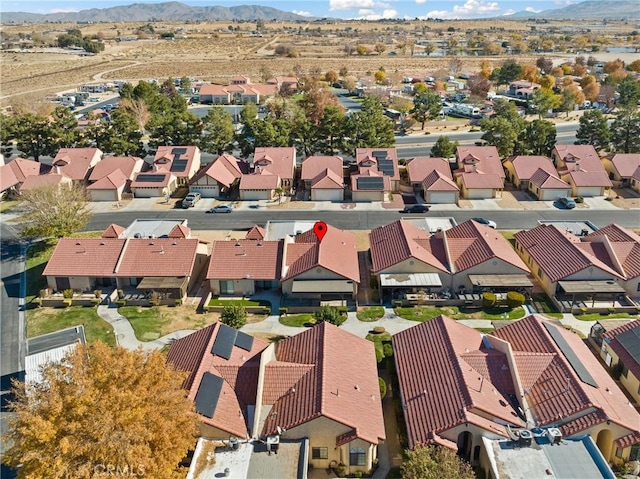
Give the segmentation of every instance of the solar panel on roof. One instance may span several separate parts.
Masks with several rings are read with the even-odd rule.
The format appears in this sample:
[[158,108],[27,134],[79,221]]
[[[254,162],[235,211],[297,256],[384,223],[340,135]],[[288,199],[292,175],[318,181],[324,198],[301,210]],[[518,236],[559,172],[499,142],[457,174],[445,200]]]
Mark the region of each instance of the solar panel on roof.
[[249,351],[251,350],[253,343],[253,337],[242,332],[238,331],[237,336],[235,341],[235,345],[244,350]]
[[636,327],[618,335],[616,338],[618,341],[635,360],[640,363],[640,327]]
[[376,151],[373,151],[372,154],[377,160],[386,158],[387,156],[387,152],[385,151],[380,150]]
[[176,147],[171,150],[171,153],[176,156],[180,156],[187,153],[187,148],[185,147]]
[[238,331],[237,330],[223,324],[220,324],[216,339],[212,348],[211,353],[225,359],[230,359]]
[[599,387],[597,383],[580,360],[557,328],[549,323],[544,322],[544,325],[554,341],[579,377],[581,381],[592,386],[597,388]]
[[360,177],[356,179],[357,183],[357,188],[360,190],[380,190],[384,189],[384,179],[381,177]]
[[147,175],[140,175],[137,177],[137,181],[152,182],[163,182],[165,179],[165,175],[151,174]]
[[171,166],[170,171],[181,172],[186,170],[188,162],[188,160],[176,159],[174,159]]
[[394,174],[394,169],[393,160],[381,159],[378,162],[378,169],[388,176],[393,176]]
[[213,418],[220,395],[223,383],[223,379],[220,377],[205,371],[195,398],[195,406],[196,412],[209,418]]

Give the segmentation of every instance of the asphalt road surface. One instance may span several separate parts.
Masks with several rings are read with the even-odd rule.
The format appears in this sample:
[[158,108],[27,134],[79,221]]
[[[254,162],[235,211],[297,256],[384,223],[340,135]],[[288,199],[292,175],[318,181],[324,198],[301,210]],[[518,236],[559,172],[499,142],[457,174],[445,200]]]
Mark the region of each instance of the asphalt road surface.
[[454,217],[459,224],[473,217],[486,217],[496,222],[499,229],[510,230],[530,229],[536,226],[539,221],[559,220],[582,221],[590,221],[597,226],[601,227],[614,222],[625,227],[637,228],[640,224],[640,213],[636,210],[586,210],[582,211],[546,210],[509,211],[505,210],[431,211],[425,214],[406,215],[397,210],[375,211],[326,211],[257,209],[253,211],[235,211],[231,214],[219,215],[211,215],[198,211],[177,209],[166,211],[154,211],[142,212],[138,211],[95,214],[85,230],[102,230],[114,222],[124,226],[139,218],[148,219],[188,219],[189,227],[195,230],[227,230],[248,229],[256,224],[263,225],[269,220],[300,220],[315,221],[320,220],[339,228],[350,230],[367,230],[390,223],[404,216],[419,217]]

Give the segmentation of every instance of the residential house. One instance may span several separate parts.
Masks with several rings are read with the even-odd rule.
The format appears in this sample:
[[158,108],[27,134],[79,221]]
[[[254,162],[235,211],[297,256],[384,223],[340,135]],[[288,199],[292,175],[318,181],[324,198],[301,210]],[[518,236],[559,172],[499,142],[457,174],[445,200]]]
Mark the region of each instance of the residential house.
[[506,94],[513,97],[527,100],[532,98],[533,94],[541,87],[541,85],[527,80],[518,80],[510,83],[509,88]]
[[282,188],[282,182],[280,177],[268,170],[258,167],[253,173],[241,175],[239,186],[240,199],[244,201],[268,200],[272,200],[276,196],[276,191]]
[[627,154],[623,153],[614,153],[602,158],[603,165],[609,176],[609,179],[613,181],[620,182],[622,187],[629,185],[630,179],[638,168],[640,168],[640,153],[631,153]]
[[532,314],[486,335],[442,315],[393,335],[392,341],[410,449],[419,444],[435,444],[451,448],[473,465],[488,464],[485,441],[519,437],[532,437],[534,432],[556,438],[574,438],[590,435],[605,459],[610,462],[621,462],[635,452],[640,441],[640,417],[612,379],[578,336],[562,327]]
[[518,190],[528,190],[528,184],[532,176],[540,169],[552,175],[558,175],[552,160],[546,156],[528,155],[520,155],[506,158],[503,162],[503,167],[506,173],[506,179],[512,183]]
[[345,463],[348,472],[369,471],[377,457],[377,446],[385,437],[384,427],[374,348],[372,343],[328,323],[323,323],[292,337],[270,344],[224,325],[217,323],[171,343],[167,358],[168,363],[189,374],[183,385],[188,391],[202,422],[201,435],[213,439],[227,439],[231,436],[277,442],[281,439],[308,438],[309,452],[307,457],[311,468],[326,469],[333,463]]
[[504,182],[505,174],[497,150],[494,146],[458,146],[456,152],[456,168],[454,175],[463,197],[469,199],[484,199],[497,197],[499,192],[504,188]]
[[265,241],[261,239],[243,239],[245,240],[214,241],[206,277],[210,284],[210,290],[215,295],[250,296],[259,291],[273,289],[277,291],[280,287],[281,272],[283,257],[283,243],[279,241]]
[[277,88],[277,84],[255,84],[251,83],[248,77],[238,77],[231,80],[231,85],[226,85],[204,84],[199,87],[199,99],[200,103],[211,104],[244,104],[248,103],[261,104],[268,98],[276,94]]
[[[356,201],[372,201],[367,198],[367,191],[378,191],[382,188],[389,188],[385,191],[395,192],[399,191],[400,176],[399,172],[397,152],[396,148],[356,148],[355,156],[358,172],[351,175],[356,178],[352,185],[355,183],[353,199]],[[382,182],[376,179],[359,179],[362,178],[385,178]]]
[[18,192],[27,177],[40,175],[48,172],[48,167],[39,162],[22,158],[16,158],[0,166],[0,194],[4,194],[12,192]]
[[639,166],[630,177],[630,185],[633,190],[639,193],[640,193],[640,166]]
[[372,169],[365,169],[364,171],[351,174],[350,178],[351,182],[351,190],[352,200],[356,202],[384,202],[387,198],[387,194],[392,190],[390,177],[379,171]]
[[[623,325],[604,333],[600,351],[600,356],[609,368],[617,368],[619,375],[619,381],[633,399],[636,406],[640,405],[640,320],[632,320]],[[640,459],[640,447],[637,455],[636,460]]]
[[293,236],[284,237],[284,263],[282,269],[282,292],[288,298],[301,298],[314,299],[319,301],[328,300],[355,300],[360,282],[358,255],[355,237],[352,233],[327,225],[327,231],[320,241],[312,229]]
[[413,188],[414,192],[421,193],[427,203],[434,204],[456,204],[459,197],[459,188],[453,180],[450,164],[448,160],[444,158],[430,157],[417,157],[407,161],[406,168],[409,180]]
[[312,201],[343,201],[344,197],[343,164],[343,158],[339,156],[309,156],[302,162],[301,173],[301,179],[304,183],[305,190],[310,191],[310,197]]
[[135,178],[137,173],[141,172],[145,163],[140,157],[106,157],[96,164],[91,173],[88,179],[90,184],[88,190],[92,201],[118,201],[122,199],[122,194],[131,191],[130,185]]
[[640,237],[631,231],[616,225],[611,225],[581,237],[552,224],[543,224],[531,229],[514,234],[516,251],[529,266],[532,272],[546,293],[565,311],[572,308],[593,307],[596,296],[605,301],[610,300],[608,307],[614,306],[616,298],[621,295],[638,296],[640,280]]
[[538,168],[532,175],[527,184],[527,188],[530,193],[534,195],[540,200],[547,200],[554,201],[562,197],[567,197],[571,195],[571,186],[562,180],[553,172],[546,171],[546,169]]
[[88,186],[87,190],[92,201],[119,201],[121,200],[126,187],[130,182],[121,170],[117,169],[106,176]]
[[555,144],[552,154],[552,158],[561,179],[571,185],[572,189],[572,195],[584,197],[601,196],[605,194],[606,190],[612,186],[607,174],[594,147],[590,145],[581,145]]
[[298,85],[298,78],[294,76],[277,76],[267,80],[267,85],[275,85],[278,91],[285,90],[291,93],[295,93],[297,89]]
[[470,220],[447,230],[430,234],[402,219],[393,223],[373,229],[370,234],[370,245],[373,271],[379,278],[381,296],[401,299],[408,293],[424,292],[482,291],[486,288],[497,291],[532,287],[528,278],[529,270],[501,234],[490,228]]
[[52,172],[66,176],[71,179],[74,183],[79,183],[83,184],[88,180],[91,170],[101,159],[102,155],[102,151],[97,148],[62,148],[57,153],[52,162]]
[[293,187],[294,183],[296,163],[296,152],[294,147],[258,147],[254,149],[253,164],[254,171],[266,171],[279,177],[281,181],[281,187],[287,190]]
[[131,190],[135,198],[169,197],[178,187],[178,181],[176,176],[169,171],[162,169],[155,171],[141,172],[136,175],[130,185]]
[[73,184],[73,180],[67,176],[61,174],[49,173],[50,174],[38,175],[34,175],[26,177],[20,188],[20,192],[26,192],[35,189],[53,187],[57,188],[64,187],[71,188]]
[[231,190],[238,187],[242,175],[249,173],[249,164],[244,160],[240,160],[229,154],[223,154],[203,168],[192,178],[189,188],[191,192],[199,192],[203,198],[217,198],[224,195],[228,195]]
[[159,146],[156,152],[153,162],[153,168],[155,172],[169,172],[176,177],[178,187],[188,185],[190,180],[201,167],[201,154],[200,149],[196,146]]

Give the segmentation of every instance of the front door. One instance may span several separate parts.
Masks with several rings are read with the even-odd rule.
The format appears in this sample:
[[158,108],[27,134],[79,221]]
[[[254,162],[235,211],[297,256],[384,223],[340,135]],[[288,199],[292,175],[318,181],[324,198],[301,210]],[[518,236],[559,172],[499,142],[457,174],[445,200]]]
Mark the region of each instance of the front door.
[[234,294],[234,283],[231,279],[226,281],[220,281],[220,294],[226,295],[230,295]]

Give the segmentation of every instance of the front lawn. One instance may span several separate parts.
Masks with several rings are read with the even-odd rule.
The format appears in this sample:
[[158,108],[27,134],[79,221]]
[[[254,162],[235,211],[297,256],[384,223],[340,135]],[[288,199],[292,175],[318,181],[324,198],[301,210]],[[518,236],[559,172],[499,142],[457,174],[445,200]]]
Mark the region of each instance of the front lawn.
[[531,303],[535,310],[540,313],[546,316],[557,319],[562,319],[562,313],[558,312],[555,306],[546,294],[533,294],[532,296]]
[[459,308],[454,306],[442,307],[443,308],[424,306],[417,306],[415,307],[405,307],[395,308],[395,313],[402,318],[409,320],[423,322],[431,319],[439,315],[444,315],[456,320],[465,319],[486,319],[490,320],[497,319],[518,319],[524,317],[524,310],[521,306],[511,310],[507,308],[467,309],[460,310]]
[[141,341],[150,341],[160,338],[162,331],[162,327],[172,320],[163,310],[160,306],[145,307],[133,306],[124,306],[118,308],[118,312],[123,316],[127,318],[131,324],[135,333],[137,339]]
[[381,306],[373,306],[371,307],[364,307],[360,309],[357,313],[357,319],[364,322],[371,322],[380,320],[384,315],[384,308]]
[[244,298],[245,299],[227,299],[215,297],[210,300],[208,306],[222,306],[237,305],[241,305],[245,307],[258,307],[258,306],[271,308],[271,303],[266,300],[252,300]]
[[304,327],[309,326],[314,319],[314,314],[297,314],[295,315],[284,315],[280,316],[279,321],[282,325],[293,327]]
[[74,306],[67,308],[49,308],[45,307],[28,310],[26,314],[27,320],[27,337],[33,337],[71,327],[83,325],[85,330],[85,335],[88,343],[92,343],[99,340],[112,346],[115,345],[115,337],[112,326],[98,316],[96,308],[92,307],[86,307]]
[[595,313],[579,314],[575,314],[575,318],[582,321],[592,321],[612,319],[635,319],[637,316],[637,314],[632,314],[620,312],[618,313],[613,313]]

